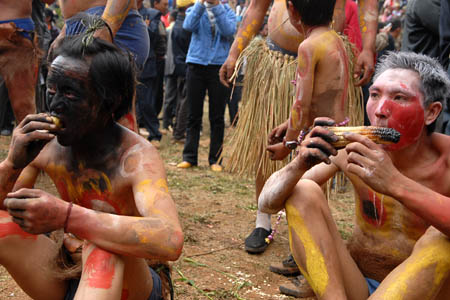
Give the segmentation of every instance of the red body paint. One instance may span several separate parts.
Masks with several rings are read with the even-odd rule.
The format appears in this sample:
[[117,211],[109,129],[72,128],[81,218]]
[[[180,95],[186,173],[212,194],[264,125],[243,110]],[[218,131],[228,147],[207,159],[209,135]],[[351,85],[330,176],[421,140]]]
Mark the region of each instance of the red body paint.
[[361,198],[360,208],[361,214],[366,222],[376,227],[381,227],[385,223],[387,216],[386,211],[383,206],[382,202],[376,193],[370,189],[367,190],[368,199]]
[[[15,223],[11,221],[9,221],[5,223],[0,223],[0,238],[1,238],[13,235],[18,236],[24,239],[31,239],[36,240],[38,235],[34,235],[26,232],[21,229],[20,226]],[[11,216],[5,211],[0,211],[0,219],[3,218],[8,218]]]
[[129,296],[129,291],[126,289],[122,289],[121,300],[127,300]]
[[89,255],[86,262],[85,267],[88,276],[87,280],[90,287],[97,288],[107,289],[111,288],[115,270],[114,264],[112,260],[112,254],[99,248],[95,248]]

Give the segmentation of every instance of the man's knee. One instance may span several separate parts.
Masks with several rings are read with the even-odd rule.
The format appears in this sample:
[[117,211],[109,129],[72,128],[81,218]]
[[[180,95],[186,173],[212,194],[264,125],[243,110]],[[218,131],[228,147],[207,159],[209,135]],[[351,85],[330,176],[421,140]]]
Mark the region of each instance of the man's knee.
[[325,197],[322,190],[318,184],[310,180],[305,179],[299,181],[293,191],[291,195],[286,202],[286,213],[290,215],[290,208],[294,208],[300,212],[306,212],[310,213],[321,210],[324,202],[322,198]]
[[12,252],[10,251],[23,240],[36,240],[37,236],[26,232],[21,229],[20,226],[13,222],[12,218],[5,210],[0,210],[0,259],[2,258],[4,253]]
[[420,252],[427,251],[431,251],[435,255],[440,257],[449,263],[450,263],[450,239],[445,235],[434,227],[430,226],[428,229],[416,243],[414,247],[412,255]]
[[101,288],[106,288],[111,285],[113,279],[115,275],[118,271],[123,270],[124,263],[122,257],[113,253],[98,247],[92,243],[86,242],[83,247],[83,274],[87,275],[90,287]]

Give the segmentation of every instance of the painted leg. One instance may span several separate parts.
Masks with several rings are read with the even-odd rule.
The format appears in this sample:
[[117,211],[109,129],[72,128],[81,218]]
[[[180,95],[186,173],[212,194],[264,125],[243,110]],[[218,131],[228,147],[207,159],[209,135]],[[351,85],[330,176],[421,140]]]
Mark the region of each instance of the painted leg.
[[435,299],[450,299],[450,239],[431,226],[422,237],[417,242],[410,257],[409,257],[386,277],[377,289],[375,293],[371,295],[370,300],[379,299],[411,300],[414,299],[420,300]]
[[121,257],[98,247],[91,243],[85,242],[83,249],[83,269],[80,283],[75,296],[74,300],[95,299],[101,300],[104,299],[121,299],[122,295],[123,278],[124,270],[124,263]]
[[315,182],[307,180],[300,180],[285,206],[289,228],[289,237],[291,250],[298,266],[319,299],[366,299],[368,295],[368,288],[363,276],[353,260],[340,236],[331,214],[325,197],[320,187]]
[[6,211],[0,210],[0,264],[4,266],[16,282],[32,299],[42,300],[49,299],[63,299],[67,288],[66,283],[55,278],[55,273],[52,269],[53,261],[58,253],[58,249],[55,243],[44,235],[35,235],[29,234],[22,230],[12,219]]

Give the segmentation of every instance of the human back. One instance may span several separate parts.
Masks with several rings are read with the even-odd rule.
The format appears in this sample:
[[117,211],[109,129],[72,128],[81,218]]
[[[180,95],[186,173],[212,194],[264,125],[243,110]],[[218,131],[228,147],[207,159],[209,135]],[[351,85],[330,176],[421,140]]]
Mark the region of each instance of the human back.
[[28,18],[31,16],[32,6],[32,0],[18,0],[14,1],[0,1],[0,21],[5,20]]
[[[104,6],[107,4],[107,0],[87,0],[67,1],[61,0],[59,2],[64,19],[67,19],[72,17],[78,13],[86,10],[93,7],[100,6]],[[136,0],[132,0],[132,4],[131,9],[135,9],[137,8],[136,4]]]

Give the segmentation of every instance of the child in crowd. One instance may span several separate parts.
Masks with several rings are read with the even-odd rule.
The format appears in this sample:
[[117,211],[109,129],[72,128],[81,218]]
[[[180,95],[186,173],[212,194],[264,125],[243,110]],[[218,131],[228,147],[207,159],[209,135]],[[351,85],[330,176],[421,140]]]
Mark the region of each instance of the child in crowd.
[[[291,111],[289,120],[279,126],[270,134],[268,150],[271,154],[271,160],[283,160],[299,143],[298,138],[301,130],[307,130],[312,124],[315,117],[329,117],[339,122],[345,119],[347,100],[347,93],[349,77],[349,65],[344,43],[330,25],[332,21],[334,8],[336,0],[288,0],[288,11],[290,22],[305,38],[298,48],[298,64],[295,82],[296,86],[295,100]],[[282,143],[276,138],[286,132]]]

